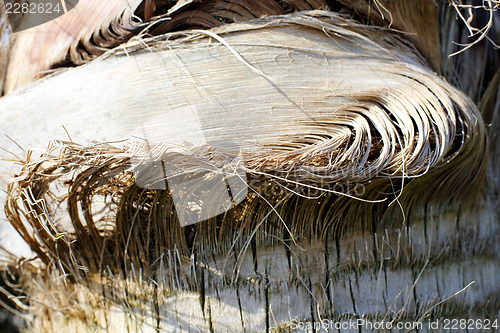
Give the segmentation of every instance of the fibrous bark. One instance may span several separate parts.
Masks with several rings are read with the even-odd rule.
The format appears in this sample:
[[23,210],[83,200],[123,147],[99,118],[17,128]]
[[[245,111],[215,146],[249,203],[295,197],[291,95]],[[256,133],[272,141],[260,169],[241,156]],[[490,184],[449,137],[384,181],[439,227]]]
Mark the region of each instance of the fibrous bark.
[[[392,30],[368,27],[329,12],[320,11],[264,18],[238,24],[233,21],[248,19],[244,1],[229,10],[224,2],[183,1],[171,10],[184,19],[158,22],[157,29],[210,28],[197,22],[213,22],[212,8],[233,24],[205,31],[178,32],[133,40],[84,66],[48,77],[23,91],[13,92],[0,100],[0,106],[13,112],[40,111],[39,124],[65,123],[74,140],[82,123],[92,123],[92,116],[107,117],[100,130],[89,128],[95,138],[122,139],[141,124],[162,138],[155,148],[134,141],[123,147],[100,143],[86,147],[70,142],[55,143],[41,158],[25,158],[21,172],[10,183],[6,210],[9,219],[37,255],[36,263],[20,265],[33,313],[32,329],[50,332],[68,324],[77,333],[104,327],[108,332],[139,331],[231,332],[290,331],[326,319],[337,321],[364,318],[370,321],[425,322],[447,318],[495,318],[499,310],[498,168],[495,163],[498,140],[493,129],[498,127],[498,74],[489,82],[487,89],[473,89],[472,98],[481,99],[480,112],[469,98],[434,73],[427,63],[437,71],[439,52],[425,53],[432,48],[414,37],[410,38],[428,61]],[[239,153],[243,153],[250,192],[242,203],[223,214],[183,229],[178,222],[170,189],[145,189],[134,183],[134,157],[149,157],[148,163],[175,161],[183,164],[183,178],[195,177],[201,168]],[[198,114],[208,139],[201,144],[176,116],[187,108]],[[307,2],[259,2],[270,15],[301,8]],[[163,14],[161,1],[147,2],[136,8],[147,20]],[[419,21],[403,20],[396,1],[382,3],[396,18],[391,29],[405,23],[407,28]],[[55,99],[64,106],[68,116],[48,117]],[[359,16],[378,21],[351,4]],[[219,144],[236,140],[236,147]],[[152,173],[151,183],[158,181],[158,174]],[[491,127],[486,131],[482,116]],[[120,99],[109,98],[119,91]]]

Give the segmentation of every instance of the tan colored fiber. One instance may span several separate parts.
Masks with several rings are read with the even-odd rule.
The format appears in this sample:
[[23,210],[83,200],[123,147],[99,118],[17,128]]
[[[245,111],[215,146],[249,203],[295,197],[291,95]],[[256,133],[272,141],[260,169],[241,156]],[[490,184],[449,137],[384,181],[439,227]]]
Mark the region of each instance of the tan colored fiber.
[[[420,202],[434,202],[446,205],[459,198],[464,202],[473,198],[483,177],[486,151],[485,129],[476,107],[462,94],[427,69],[416,54],[383,30],[364,27],[331,13],[317,11],[304,14],[262,19],[246,24],[227,26],[207,32],[180,33],[131,43],[108,54],[100,60],[46,79],[31,88],[30,96],[41,96],[36,108],[45,115],[52,104],[50,94],[61,84],[73,86],[72,81],[82,80],[82,72],[88,73],[87,90],[67,95],[66,110],[75,113],[85,98],[86,107],[102,110],[118,118],[123,129],[143,126],[158,139],[145,144],[132,142],[122,150],[104,144],[86,148],[70,143],[54,146],[38,161],[28,161],[19,177],[11,183],[6,213],[25,239],[46,263],[55,258],[68,270],[89,269],[95,273],[105,264],[114,267],[128,256],[133,265],[143,266],[162,253],[160,249],[176,247],[183,251],[191,246],[171,211],[172,201],[168,191],[144,190],[133,184],[131,158],[144,155],[153,160],[174,161],[184,177],[193,177],[213,162],[211,148],[218,150],[222,157],[236,155],[238,150],[218,146],[217,142],[233,142],[243,154],[246,172],[253,187],[244,203],[222,216],[202,223],[197,228],[209,228],[196,242],[227,250],[231,243],[221,240],[226,231],[239,228],[245,240],[263,220],[269,221],[261,228],[282,237],[285,232],[294,237],[322,237],[331,232],[341,234],[369,222],[376,211],[382,216],[388,205],[397,212],[400,208],[393,200],[397,199],[405,216]],[[196,111],[207,142],[198,142],[188,123],[176,120],[187,109]],[[118,105],[105,98],[107,73],[117,67],[123,70],[113,76],[123,93]],[[9,109],[26,108],[24,92],[4,97],[0,105]],[[73,228],[56,225],[59,218],[55,207],[66,201]],[[94,220],[92,204],[103,197],[108,213]],[[68,187],[68,197],[54,192],[49,185],[60,180]],[[152,239],[147,236],[150,221],[166,221]],[[128,235],[137,226],[146,235],[131,240]],[[270,195],[270,188],[278,184],[289,189]],[[157,244],[156,256],[141,240]],[[294,211],[292,220],[285,223],[286,211]],[[25,218],[35,233],[25,230]],[[78,124],[66,124],[69,132]],[[229,76],[241,78],[236,82],[230,81]],[[357,193],[355,186],[362,188],[364,193]]]

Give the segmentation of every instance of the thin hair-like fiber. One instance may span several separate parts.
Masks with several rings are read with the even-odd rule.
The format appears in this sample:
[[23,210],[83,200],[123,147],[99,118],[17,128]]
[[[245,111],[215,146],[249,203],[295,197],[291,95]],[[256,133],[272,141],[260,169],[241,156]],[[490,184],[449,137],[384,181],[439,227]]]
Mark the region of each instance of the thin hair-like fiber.
[[[257,246],[269,246],[281,239],[294,242],[342,235],[351,230],[370,230],[384,219],[410,222],[394,217],[401,213],[407,218],[424,202],[446,207],[455,202],[473,202],[481,190],[486,158],[486,131],[478,110],[468,98],[427,69],[412,49],[382,29],[362,26],[333,13],[318,11],[291,15],[259,19],[250,23],[213,29],[211,33],[229,41],[231,36],[264,32],[268,30],[315,34],[331,37],[331,43],[341,45],[336,54],[354,60],[361,56],[363,62],[372,62],[388,82],[398,82],[391,87],[364,91],[340,89],[332,95],[346,96],[335,110],[316,112],[276,134],[271,132],[265,144],[243,142],[244,168],[248,178],[249,193],[244,201],[224,214],[185,228],[180,226],[169,190],[153,190],[141,188],[134,183],[132,157],[142,156],[150,162],[175,160],[185,180],[196,179],[206,168],[228,160],[232,152],[215,151],[207,144],[173,146],[162,142],[153,148],[141,143],[131,143],[123,149],[99,143],[86,147],[70,142],[55,142],[40,159],[23,161],[23,170],[8,186],[9,195],[5,209],[8,219],[47,266],[54,264],[70,278],[80,280],[107,271],[120,275],[138,269],[146,276],[155,276],[156,264],[168,251],[175,251],[182,259],[208,248],[217,253],[225,253],[233,248],[246,249],[252,241]],[[186,32],[136,42],[107,54],[101,61],[124,56],[139,56],[145,52],[189,48],[208,39],[206,33]],[[150,182],[162,180],[154,170],[150,170]],[[357,46],[359,53],[353,55],[345,47]],[[268,77],[275,80],[281,72],[277,70]],[[166,280],[170,288],[176,288],[174,280]],[[66,207],[71,224],[64,218]]]

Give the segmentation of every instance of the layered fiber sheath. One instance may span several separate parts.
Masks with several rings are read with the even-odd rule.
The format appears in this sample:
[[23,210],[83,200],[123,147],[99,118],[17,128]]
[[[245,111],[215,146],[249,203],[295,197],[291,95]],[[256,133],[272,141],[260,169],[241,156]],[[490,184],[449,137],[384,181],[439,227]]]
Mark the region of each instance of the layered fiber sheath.
[[[212,148],[223,158],[242,154],[251,189],[245,203],[210,223],[219,224],[227,220],[228,228],[246,228],[250,231],[263,219],[276,219],[278,230],[304,235],[325,236],[332,227],[338,232],[370,221],[375,211],[381,214],[397,199],[404,202],[403,215],[422,200],[447,204],[458,198],[462,200],[472,197],[483,174],[486,142],[484,125],[475,106],[461,93],[434,74],[411,48],[385,30],[364,27],[332,13],[320,11],[265,19],[204,31],[177,33],[130,43],[85,66],[44,79],[29,89],[3,98],[0,105],[12,110],[34,108],[41,114],[49,114],[56,96],[75,120],[106,117],[95,137],[106,133],[108,139],[122,139],[139,128],[146,129],[149,141],[145,143],[130,141],[122,151],[103,147],[78,148],[71,144],[49,152],[38,162],[31,161],[12,185],[8,211],[13,214],[22,207],[47,198],[48,184],[73,171],[80,173],[70,187],[69,203],[74,199],[89,205],[94,194],[116,185],[113,177],[124,177],[120,187],[141,188],[133,184],[133,158],[146,156],[152,160],[174,160],[182,176],[200,172],[214,163]],[[76,233],[68,236],[86,244],[85,237],[105,238],[89,210],[83,208],[84,224],[79,223],[78,205],[69,206]],[[305,219],[295,212],[291,230],[276,209],[308,212]],[[99,267],[99,251],[89,251],[81,264]],[[158,193],[152,191],[150,204],[154,211],[164,216],[165,204],[158,204]],[[216,242],[219,233],[209,232],[198,236],[224,249],[226,242]],[[123,199],[111,211],[120,222],[122,210],[133,204]],[[43,242],[52,243],[63,230],[57,228],[42,237]],[[81,123],[68,118],[65,127],[71,134]],[[40,101],[34,107],[24,102],[26,93]],[[200,127],[182,119],[194,112]],[[41,241],[37,236],[23,233],[29,243]],[[272,195],[266,188],[277,185],[279,194]],[[166,247],[183,240],[172,236]],[[92,179],[105,173],[107,181]],[[67,92],[64,97],[57,93],[64,86]],[[31,224],[48,223],[29,218]],[[250,209],[256,201],[260,208]],[[27,192],[35,196],[28,200]]]
[[[378,298],[376,311],[369,300],[354,304],[354,298],[371,286],[361,275],[364,268],[391,275],[393,280],[417,283],[419,270],[460,253],[442,245],[441,232],[425,232],[425,240],[414,244],[410,220],[432,205],[433,214],[458,202],[465,206],[479,195],[486,167],[487,143],[485,126],[473,101],[433,72],[417,50],[390,30],[362,25],[330,11],[313,11],[263,18],[202,30],[175,32],[150,38],[136,37],[81,67],[56,73],[1,98],[0,109],[11,110],[5,121],[13,126],[20,121],[15,114],[30,114],[41,128],[65,127],[72,140],[54,142],[40,158],[29,155],[22,163],[22,170],[10,181],[5,209],[8,219],[41,260],[24,266],[33,303],[41,300],[65,319],[82,315],[82,327],[97,327],[105,322],[109,331],[123,329],[118,313],[124,309],[128,331],[140,328],[190,331],[195,323],[203,330],[263,331],[271,326],[270,309],[274,310],[276,325],[300,317],[336,316],[363,311],[377,318],[420,318],[436,308],[449,290],[428,301],[411,305],[386,283],[383,293],[400,308]],[[137,162],[175,164],[175,176],[206,181],[202,174],[225,163],[229,170],[244,170],[249,192],[243,201],[220,215],[182,229],[179,223],[170,189],[139,187],[136,177]],[[490,245],[496,234],[483,232],[468,243],[473,252],[489,258],[497,255]],[[86,134],[103,143],[78,144],[83,123]],[[54,285],[77,297],[49,296]],[[50,332],[48,321],[33,319],[33,326]],[[96,313],[79,312],[78,304],[92,303]],[[361,238],[342,243],[343,236],[357,232]],[[163,174],[151,173],[150,184],[160,181]],[[59,105],[64,106],[65,114],[50,112]],[[33,312],[46,319],[43,306]],[[430,285],[439,279],[422,277]],[[457,222],[455,235],[464,232]],[[36,132],[21,138],[29,142]]]

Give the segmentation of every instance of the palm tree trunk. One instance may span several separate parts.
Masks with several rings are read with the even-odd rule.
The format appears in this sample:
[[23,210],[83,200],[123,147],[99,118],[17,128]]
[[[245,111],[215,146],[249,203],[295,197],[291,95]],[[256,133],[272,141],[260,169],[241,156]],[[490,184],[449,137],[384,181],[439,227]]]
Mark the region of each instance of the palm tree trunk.
[[[7,189],[5,215],[37,256],[35,261],[8,261],[9,269],[21,272],[30,331],[111,332],[268,332],[377,331],[377,325],[390,331],[412,330],[429,331],[456,323],[474,330],[487,322],[494,329],[499,312],[499,185],[500,71],[494,73],[500,58],[486,38],[451,60],[451,41],[465,42],[467,29],[451,19],[461,8],[433,1],[241,1],[230,4],[222,1],[178,1],[174,8],[166,1],[137,2],[117,20],[121,1],[100,19],[105,22],[99,34],[77,29],[74,40],[54,34],[52,56],[37,62],[21,55],[30,35],[18,35],[11,46],[0,107],[8,135],[24,148],[43,147],[52,139],[71,139],[51,146],[43,156],[27,155]],[[214,152],[227,157],[242,153],[248,189],[245,200],[224,213],[182,228],[178,221],[182,210],[173,197],[176,189],[140,186],[134,168],[134,158],[181,163],[187,180],[213,159]],[[160,142],[156,156],[138,142],[80,145],[73,142],[124,140],[139,127]],[[82,66],[56,73],[21,89],[45,70],[63,65]],[[206,141],[199,141],[193,124],[182,120],[194,111]],[[294,12],[328,7],[357,19],[351,20],[330,11]],[[488,24],[481,21],[484,9],[475,9],[475,24]],[[14,143],[1,138],[0,147],[14,151]],[[29,63],[30,72],[22,77],[18,63]],[[152,38],[137,35],[148,24]],[[204,190],[205,173],[193,186]],[[237,152],[219,142],[236,141]],[[177,157],[197,156],[196,164]],[[365,22],[406,32],[401,34]],[[132,13],[148,22],[133,21]],[[493,27],[499,19],[492,10]],[[494,28],[487,37],[495,42]]]

